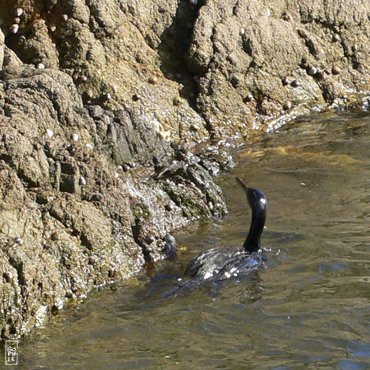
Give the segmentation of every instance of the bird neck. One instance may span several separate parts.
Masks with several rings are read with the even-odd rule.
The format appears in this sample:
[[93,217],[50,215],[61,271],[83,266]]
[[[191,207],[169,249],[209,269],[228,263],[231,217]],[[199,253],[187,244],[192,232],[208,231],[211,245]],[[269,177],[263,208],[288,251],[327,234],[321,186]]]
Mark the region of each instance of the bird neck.
[[261,237],[263,230],[266,218],[266,210],[258,210],[252,212],[252,218],[250,226],[249,232],[243,246],[244,250],[250,253],[255,252],[259,250],[261,246]]

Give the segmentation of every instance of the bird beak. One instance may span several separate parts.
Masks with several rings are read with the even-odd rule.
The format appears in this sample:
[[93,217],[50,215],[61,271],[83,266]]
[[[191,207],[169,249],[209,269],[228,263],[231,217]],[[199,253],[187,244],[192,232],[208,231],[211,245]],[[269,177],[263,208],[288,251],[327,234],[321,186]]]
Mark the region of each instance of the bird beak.
[[239,177],[236,177],[236,179],[238,183],[242,188],[243,190],[247,192],[248,190],[248,188]]

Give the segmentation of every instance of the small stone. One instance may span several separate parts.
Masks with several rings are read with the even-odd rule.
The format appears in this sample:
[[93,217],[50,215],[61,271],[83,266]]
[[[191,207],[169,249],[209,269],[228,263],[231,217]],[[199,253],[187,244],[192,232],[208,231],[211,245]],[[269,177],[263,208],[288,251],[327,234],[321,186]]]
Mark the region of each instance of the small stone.
[[87,76],[83,75],[82,77],[81,75],[81,79],[84,83],[85,82],[88,80]]
[[335,75],[339,75],[341,71],[339,67],[339,66],[334,65],[332,68],[332,74]]
[[177,106],[181,105],[182,101],[181,97],[178,96],[174,98],[173,103],[173,104]]
[[120,165],[117,166],[117,171],[122,172],[123,172],[123,167]]
[[17,24],[21,23],[20,22],[20,18],[19,17],[15,17],[14,19],[14,23]]
[[300,85],[299,81],[295,80],[294,79],[291,83],[291,86],[295,88],[299,86]]
[[304,69],[307,69],[308,67],[308,62],[306,57],[303,57],[301,60],[300,67]]
[[196,6],[198,4],[198,0],[189,0],[189,3],[192,5]]
[[245,96],[243,100],[245,104],[246,103],[251,102],[253,99],[253,95],[251,94],[249,94]]
[[316,68],[312,66],[307,70],[307,73],[311,76],[315,75],[317,72],[318,71],[317,68]]
[[284,103],[283,108],[284,110],[288,110],[292,108],[292,104],[289,100],[288,102]]
[[156,76],[151,76],[148,81],[149,81],[149,83],[154,85],[157,84],[158,80]]
[[140,96],[137,94],[133,94],[132,96],[132,100],[135,102],[140,100]]
[[282,14],[282,19],[286,21],[290,21],[291,19],[291,17],[289,13],[285,12]]
[[245,28],[241,28],[239,33],[242,37],[245,33]]
[[16,24],[12,24],[10,27],[10,32],[15,34],[16,33],[17,33],[19,29],[19,25],[15,23]]
[[155,240],[155,236],[153,235],[149,235],[146,237],[146,241],[148,244],[152,244]]
[[89,143],[87,145],[86,143],[86,148],[89,150],[93,150],[93,144]]
[[284,77],[282,80],[283,87],[284,86],[285,86],[289,85],[289,81],[288,77]]
[[64,21],[67,21],[69,17],[68,16],[67,14],[62,14],[61,17]]
[[45,65],[42,63],[38,63],[36,67],[38,69],[45,69]]
[[165,209],[168,211],[172,211],[173,209],[173,205],[170,203],[169,203],[165,205]]
[[72,139],[74,142],[78,142],[79,140],[79,135],[75,133],[73,134],[72,135]]
[[119,178],[119,175],[116,171],[114,174],[114,178],[117,178],[115,179]]
[[316,74],[313,76],[317,79],[320,80],[324,79],[325,75],[324,77],[324,72],[320,70],[318,70]]
[[108,92],[105,96],[105,97],[107,100],[111,100],[112,99],[112,95],[109,93]]
[[231,76],[230,82],[234,88],[236,88],[240,86],[241,80],[240,82],[240,77],[238,75],[235,75]]
[[17,8],[15,12],[15,14],[17,17],[21,17],[24,12],[22,8]]
[[51,24],[49,27],[49,28],[51,32],[55,32],[56,30],[56,25],[55,24]]
[[334,34],[332,38],[332,41],[335,42],[340,42],[341,40],[341,38],[339,34],[335,33]]
[[51,138],[53,137],[54,133],[51,129],[47,129],[47,131],[46,132],[48,137]]
[[22,238],[18,236],[18,238],[17,236],[14,240],[15,243],[19,245],[23,245],[24,242]]
[[10,283],[13,279],[13,274],[10,272],[4,272],[3,275],[3,279],[6,281],[4,282]]
[[129,171],[131,168],[131,166],[129,164],[125,163],[122,165],[122,170],[125,172]]
[[87,184],[85,183],[87,183],[85,178],[82,176],[81,176],[79,180],[79,184],[83,186]]

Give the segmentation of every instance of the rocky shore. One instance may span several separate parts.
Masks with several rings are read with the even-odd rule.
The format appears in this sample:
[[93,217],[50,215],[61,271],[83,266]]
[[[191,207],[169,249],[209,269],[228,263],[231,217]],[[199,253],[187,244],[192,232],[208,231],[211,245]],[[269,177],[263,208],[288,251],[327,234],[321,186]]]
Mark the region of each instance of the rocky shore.
[[221,217],[227,213],[221,190],[213,180],[223,169],[233,166],[232,157],[218,143],[226,138],[247,140],[252,131],[271,130],[298,115],[331,106],[367,109],[370,86],[370,9],[366,0],[344,0],[340,2],[305,1],[150,0],[96,0],[3,0],[0,4],[0,274],[0,318],[2,338],[27,334],[36,326],[41,325],[49,313],[59,311],[68,299],[84,297],[92,288],[136,274],[145,263],[167,257],[176,243],[170,232],[195,219],[212,216]]

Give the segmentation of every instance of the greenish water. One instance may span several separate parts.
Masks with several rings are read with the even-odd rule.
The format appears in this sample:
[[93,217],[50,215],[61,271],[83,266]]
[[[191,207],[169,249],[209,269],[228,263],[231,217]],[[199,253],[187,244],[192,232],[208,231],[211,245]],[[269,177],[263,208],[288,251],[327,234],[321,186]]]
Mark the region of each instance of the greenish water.
[[[212,220],[198,227],[192,226],[178,236],[182,247],[191,246],[176,261],[162,263],[152,277],[144,276],[115,290],[105,289],[94,294],[81,306],[69,308],[31,339],[20,343],[21,368],[40,369],[303,369],[370,369],[370,114],[327,113],[302,119],[276,133],[264,136],[255,143],[237,152],[238,166],[220,179],[231,213],[223,220]],[[191,258],[201,250],[217,246],[241,246],[248,227],[250,214],[244,195],[234,181],[236,175],[244,179],[247,184],[264,190],[271,202],[262,244],[272,250],[268,253],[271,266],[253,278],[227,282],[222,288],[207,287],[181,298],[164,298],[160,295],[173,284]]]

